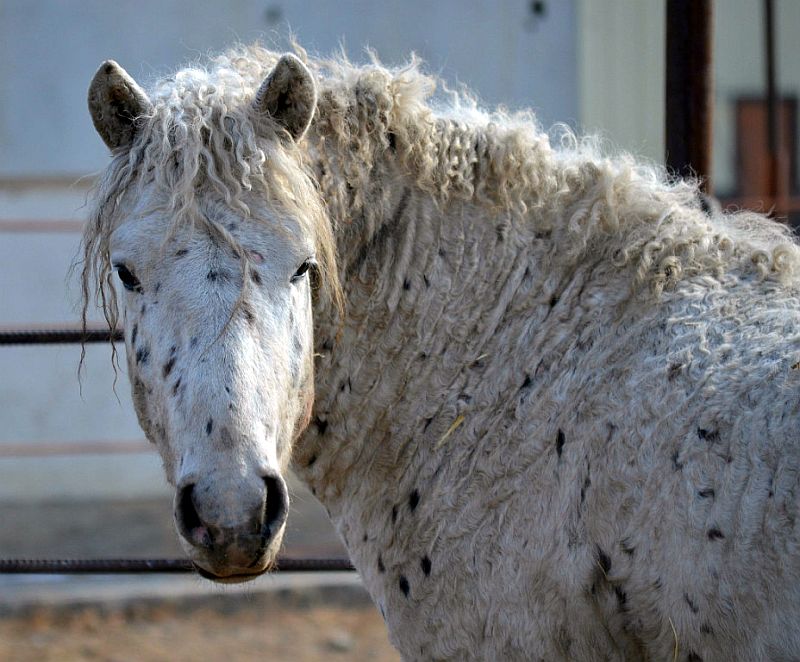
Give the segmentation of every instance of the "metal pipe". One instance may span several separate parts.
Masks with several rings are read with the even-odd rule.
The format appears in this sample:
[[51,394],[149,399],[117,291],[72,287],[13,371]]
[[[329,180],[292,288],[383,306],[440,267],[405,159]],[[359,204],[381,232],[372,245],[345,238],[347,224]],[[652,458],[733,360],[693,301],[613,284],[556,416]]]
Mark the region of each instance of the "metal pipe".
[[112,333],[107,329],[91,329],[83,330],[79,328],[41,329],[25,328],[6,328],[0,330],[0,345],[60,344],[95,343],[114,341],[119,342],[123,340],[123,332],[118,329]]
[[[152,573],[190,573],[195,571],[194,565],[187,559],[176,559],[66,559],[44,560],[16,559],[0,559],[0,574],[129,574]],[[308,559],[286,558],[279,558],[271,572],[309,572],[332,571],[351,571],[356,570],[348,558],[312,558]]]
[[766,122],[768,157],[768,191],[766,192],[770,199],[773,212],[780,214],[784,210],[781,171],[779,103],[777,89],[777,75],[775,59],[776,42],[774,28],[774,20],[775,16],[773,0],[764,0],[763,24],[764,34],[765,64],[767,114]]
[[667,0],[666,17],[666,109],[665,128],[666,164],[671,171],[683,177],[699,177],[705,194],[713,193],[711,173],[712,165],[713,71],[713,0]]

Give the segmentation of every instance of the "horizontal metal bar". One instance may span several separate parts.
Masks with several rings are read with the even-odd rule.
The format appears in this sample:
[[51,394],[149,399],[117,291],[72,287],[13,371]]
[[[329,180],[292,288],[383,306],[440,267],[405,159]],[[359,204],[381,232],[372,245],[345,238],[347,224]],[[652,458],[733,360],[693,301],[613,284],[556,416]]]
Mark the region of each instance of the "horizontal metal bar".
[[0,345],[64,344],[91,343],[97,343],[113,341],[118,342],[123,341],[123,334],[121,330],[116,330],[112,333],[107,329],[99,329],[95,328],[84,330],[77,328],[44,328],[40,329],[30,328],[2,328],[0,332]]
[[46,233],[57,234],[68,233],[72,234],[82,232],[86,221],[74,219],[0,219],[0,233],[21,234],[37,234]]
[[154,447],[145,440],[96,440],[94,441],[48,442],[8,443],[0,442],[0,459],[13,458],[26,458],[83,455],[132,454],[154,453]]
[[[189,559],[67,559],[45,560],[17,559],[0,559],[0,574],[128,574],[151,573],[189,573],[195,571],[195,567]],[[279,558],[271,572],[312,572],[335,571],[354,571],[352,564],[347,558],[319,558],[313,559]]]

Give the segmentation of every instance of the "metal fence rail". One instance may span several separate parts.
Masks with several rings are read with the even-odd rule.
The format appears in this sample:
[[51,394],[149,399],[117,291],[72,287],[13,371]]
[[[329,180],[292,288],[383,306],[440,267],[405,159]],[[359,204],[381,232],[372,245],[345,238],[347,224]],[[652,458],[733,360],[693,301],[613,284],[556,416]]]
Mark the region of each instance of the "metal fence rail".
[[95,328],[84,330],[75,326],[75,328],[0,328],[0,345],[20,345],[93,343],[108,342],[112,339],[115,343],[123,340],[123,334],[121,330],[116,330],[112,333],[109,329]]
[[[130,574],[153,573],[189,573],[195,571],[195,567],[188,559],[66,559],[44,560],[22,559],[0,559],[0,574]],[[276,562],[275,566],[270,572],[355,571],[348,558],[317,558],[301,559],[280,557]]]

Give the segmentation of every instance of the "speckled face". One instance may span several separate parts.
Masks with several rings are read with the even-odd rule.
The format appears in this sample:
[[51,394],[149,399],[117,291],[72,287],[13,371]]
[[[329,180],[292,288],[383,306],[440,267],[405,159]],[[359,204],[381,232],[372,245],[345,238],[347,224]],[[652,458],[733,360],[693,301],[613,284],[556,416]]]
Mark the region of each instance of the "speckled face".
[[175,522],[183,546],[203,573],[214,578],[244,578],[261,573],[273,559],[281,542],[288,509],[288,497],[282,474],[289,460],[292,441],[307,422],[313,397],[312,327],[310,274],[315,264],[313,243],[302,235],[299,222],[254,200],[245,200],[251,211],[251,219],[219,202],[200,198],[192,228],[188,224],[167,237],[169,219],[142,201],[112,233],[111,261],[120,279],[129,375],[136,412],[147,437],[160,448],[168,480],[175,486]]

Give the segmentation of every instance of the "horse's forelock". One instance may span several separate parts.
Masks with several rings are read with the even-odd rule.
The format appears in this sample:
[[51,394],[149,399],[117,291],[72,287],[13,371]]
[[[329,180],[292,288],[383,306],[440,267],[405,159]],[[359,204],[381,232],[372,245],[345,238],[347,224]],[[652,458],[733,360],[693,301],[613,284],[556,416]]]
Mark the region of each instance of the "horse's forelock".
[[[138,197],[145,187],[153,185],[166,199],[165,212],[172,220],[167,236],[196,218],[215,224],[198,213],[197,191],[206,190],[223,199],[228,206],[247,216],[251,213],[243,199],[244,192],[254,191],[280,206],[300,222],[303,229],[316,243],[321,285],[339,307],[341,300],[332,229],[314,181],[303,165],[303,155],[297,145],[277,139],[277,126],[274,135],[263,135],[265,121],[255,128],[250,108],[256,90],[277,60],[277,55],[258,47],[231,51],[212,60],[210,68],[189,68],[156,83],[151,93],[152,108],[147,116],[139,118],[136,135],[129,149],[115,156],[96,186],[90,218],[84,233],[82,285],[84,327],[92,290],[96,289],[99,304],[110,327],[117,323],[116,295],[110,282],[111,268],[109,253],[110,235],[119,219],[117,213],[125,197]],[[222,238],[235,245],[235,240],[222,228]]]

